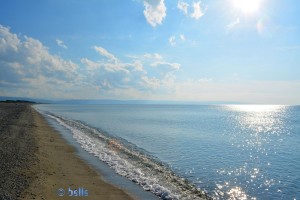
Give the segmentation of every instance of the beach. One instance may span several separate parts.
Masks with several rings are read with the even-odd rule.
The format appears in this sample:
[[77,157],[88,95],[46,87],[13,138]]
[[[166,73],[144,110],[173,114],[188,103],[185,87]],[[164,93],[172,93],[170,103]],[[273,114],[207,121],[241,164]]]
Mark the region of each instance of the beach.
[[102,180],[100,174],[94,170],[77,156],[74,148],[67,143],[53,128],[48,125],[47,121],[28,104],[22,103],[0,103],[0,199],[74,199],[74,195],[80,199],[134,199],[128,193]]

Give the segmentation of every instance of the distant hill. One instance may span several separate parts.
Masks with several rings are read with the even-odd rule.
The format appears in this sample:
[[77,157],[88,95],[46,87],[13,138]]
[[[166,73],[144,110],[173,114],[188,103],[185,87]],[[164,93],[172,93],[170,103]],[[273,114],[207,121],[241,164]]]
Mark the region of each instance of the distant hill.
[[0,102],[9,103],[27,103],[34,104],[37,102],[22,100],[7,100],[3,101],[0,101]]
[[18,97],[12,97],[0,96],[0,101],[19,101],[28,102],[43,103],[54,103],[54,101],[42,99],[34,98]]

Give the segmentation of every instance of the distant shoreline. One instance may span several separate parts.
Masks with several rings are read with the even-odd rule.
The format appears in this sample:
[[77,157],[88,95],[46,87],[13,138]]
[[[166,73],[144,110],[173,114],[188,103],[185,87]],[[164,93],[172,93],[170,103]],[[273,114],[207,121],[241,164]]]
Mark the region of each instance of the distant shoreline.
[[117,99],[64,99],[56,100],[40,99],[36,98],[20,97],[6,97],[0,96],[0,101],[12,101],[32,102],[38,104],[62,104],[91,105],[89,104],[94,105],[102,104],[107,105],[126,104],[133,105],[131,104],[142,105],[209,105],[240,104],[245,104],[245,102],[222,101],[196,101],[174,100],[149,100],[141,99],[131,100],[121,99],[123,100]]
[[33,101],[21,100],[6,100],[4,101],[0,101],[0,103],[22,103],[33,104],[37,104],[37,103]]
[[13,102],[5,103],[1,102],[0,105],[1,114],[0,119],[1,121],[0,126],[1,132],[0,137],[0,166],[1,170],[0,175],[0,179],[3,183],[0,184],[0,199],[55,199],[59,198],[58,191],[64,189],[64,199],[71,198],[69,190],[77,190],[78,194],[84,195],[88,195],[88,199],[134,199],[129,194],[118,188],[105,182],[101,179],[99,174],[92,169],[83,161],[76,156],[74,148],[65,142],[57,132],[50,127],[43,117],[30,106],[31,102]]

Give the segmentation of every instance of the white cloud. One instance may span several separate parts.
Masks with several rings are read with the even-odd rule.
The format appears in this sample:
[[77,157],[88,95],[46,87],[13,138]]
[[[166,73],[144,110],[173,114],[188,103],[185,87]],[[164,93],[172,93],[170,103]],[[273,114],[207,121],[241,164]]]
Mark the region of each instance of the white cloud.
[[204,14],[203,10],[201,6],[201,2],[200,1],[198,2],[193,2],[193,10],[194,8],[193,14],[192,12],[190,16],[195,19],[197,19],[201,18]]
[[62,40],[56,39],[56,41],[57,45],[65,49],[67,49],[67,47]]
[[175,36],[171,36],[170,38],[169,36],[169,43],[171,46],[175,46],[176,44],[176,37]]
[[[179,2],[178,0],[177,8],[185,14],[185,15],[197,20],[201,18],[205,13],[203,7],[201,3],[201,1],[195,2],[193,2],[192,7],[193,12],[191,13],[189,13],[189,9],[188,9],[190,5],[186,2],[180,0]],[[207,6],[205,9],[206,10]]]
[[240,23],[240,19],[238,18],[236,18],[236,20],[227,25],[227,29],[232,29],[233,28]]
[[[100,68],[104,69],[109,72],[116,72],[121,71],[128,74],[129,74],[131,70],[145,73],[145,71],[143,65],[141,61],[137,60],[137,56],[129,56],[129,57],[134,59],[131,63],[127,63],[123,62],[114,55],[106,50],[105,48],[97,46],[94,46],[95,51],[99,53],[100,55],[105,57],[109,59],[108,61],[99,61],[95,62],[90,60],[86,58],[81,59],[81,63],[85,65],[89,70],[96,70]],[[156,58],[160,58],[160,54],[154,53],[156,54],[145,54],[144,57],[150,58],[154,57]]]
[[0,45],[1,49],[0,54],[1,61],[2,66],[10,66],[10,69],[15,69],[14,73],[23,74],[26,72],[27,75],[33,76],[37,73],[42,72],[45,74],[55,74],[57,73],[61,75],[68,76],[75,73],[77,65],[71,61],[65,60],[58,56],[50,54],[47,47],[46,47],[39,41],[30,37],[25,36],[21,38],[10,32],[10,29],[2,26],[0,26],[0,35],[2,39],[0,41]]
[[156,67],[160,65],[164,65],[169,66],[173,69],[177,70],[180,69],[181,65],[178,63],[172,63],[161,61],[157,61],[153,63],[152,62],[151,66]]
[[156,89],[160,87],[161,83],[161,81],[159,79],[155,78],[154,77],[150,78],[146,76],[142,76],[141,79],[142,80],[141,84],[145,85],[147,88]]
[[1,37],[0,44],[0,52],[2,53],[11,52],[17,52],[18,50],[18,46],[20,45],[20,41],[16,34],[12,34],[9,27],[5,27],[1,25],[0,26],[0,33]]
[[108,52],[105,48],[99,46],[95,46],[93,47],[96,51],[97,52],[101,55],[111,60],[112,61],[117,62],[118,60],[114,55]]
[[164,3],[164,0],[144,0],[144,5],[145,9],[144,11],[144,15],[147,21],[150,25],[154,27],[159,24],[162,24],[162,22],[166,16],[166,7]]
[[156,53],[151,54],[147,53],[148,54],[144,54],[143,56],[148,59],[153,59],[162,60],[163,58],[160,54]]
[[11,32],[9,28],[0,25],[0,64],[1,68],[0,79],[0,87],[3,92],[12,96],[19,95],[27,96],[31,94],[37,98],[37,93],[45,98],[55,98],[55,94],[66,92],[70,86],[76,87],[78,80],[82,77],[77,73],[78,65],[69,60],[66,60],[56,55],[51,54],[48,50],[40,41],[30,37],[24,36],[18,36]]
[[134,60],[132,64],[129,64],[133,67],[134,71],[139,71],[140,72],[147,73],[144,69],[143,63],[141,61],[137,60],[135,60],[135,62]]
[[[136,55],[126,56],[132,60],[128,62],[124,62],[104,48],[103,47],[94,49],[98,52],[102,52],[99,54],[110,59],[103,61],[93,61],[87,58],[81,59],[81,62],[89,72],[89,78],[88,82],[93,85],[98,85],[102,90],[109,91],[115,90],[118,88],[122,88],[127,89],[132,87],[138,90],[144,91],[148,89],[155,90],[163,86],[166,78],[166,74],[173,73],[180,68],[180,63],[172,63],[164,61],[162,55],[155,53],[149,53],[143,54],[139,56]],[[115,62],[116,59],[119,62]]]
[[82,58],[81,61],[82,65],[83,63],[89,71],[93,71],[93,72],[100,69],[104,70],[107,72],[118,72],[129,73],[129,71],[127,68],[127,67],[131,67],[133,65],[129,65],[122,63],[107,62],[97,61],[92,61],[87,58]]
[[100,68],[101,64],[96,62],[94,62],[90,60],[87,58],[83,58],[80,60],[83,65],[84,63],[84,67],[85,65],[87,69],[89,71],[95,71],[95,70]]
[[[234,101],[250,103],[299,104],[300,100],[300,81],[244,81],[240,79],[235,79],[225,82],[218,82],[209,78],[203,78],[195,80],[184,80],[177,82],[175,73],[181,68],[179,63],[165,61],[163,56],[157,53],[149,53],[131,57],[128,62],[124,62],[104,48],[95,46],[94,50],[107,59],[96,61],[86,58],[81,59],[81,67],[77,64],[69,60],[66,60],[57,55],[51,54],[48,49],[38,40],[27,36],[17,35],[11,32],[9,28],[0,25],[0,65],[1,69],[0,78],[0,94],[8,96],[19,96],[43,98],[103,98],[154,99],[194,101]],[[181,35],[177,36],[182,40]]]
[[177,8],[182,11],[185,15],[188,15],[188,10],[189,4],[183,1],[178,1]]
[[[138,65],[142,67],[138,70],[143,73],[138,73],[143,77],[141,81],[139,77],[135,80],[140,80],[139,82],[141,83],[142,88],[148,88],[155,89],[157,93],[159,90],[163,90],[163,92],[167,92],[168,85],[170,85],[170,82],[175,80],[177,78],[176,77],[175,73],[181,68],[181,64],[174,62],[169,62],[165,60],[161,54],[157,53],[147,53],[139,56],[137,55],[126,56],[132,59],[134,59],[134,62],[129,62],[131,63],[126,65],[131,65],[135,64],[136,68],[134,69],[139,69]],[[132,73],[135,74],[137,73]]]
[[[11,96],[18,96],[44,98],[89,98],[146,99],[206,101],[234,101],[254,103],[293,104],[299,104],[300,100],[300,81],[247,81],[235,78],[230,81],[221,82],[208,78],[203,78],[195,80],[186,80],[178,81],[175,74],[181,69],[181,65],[173,61],[168,61],[159,53],[148,53],[130,57],[124,62],[118,56],[111,53],[103,47],[94,46],[95,51],[105,58],[99,61],[88,58],[82,58],[80,63],[75,63],[71,60],[67,60],[57,55],[50,53],[48,48],[39,40],[19,34],[17,35],[11,32],[10,28],[6,27],[0,25],[0,95]],[[179,34],[177,40],[178,44],[182,39]]]

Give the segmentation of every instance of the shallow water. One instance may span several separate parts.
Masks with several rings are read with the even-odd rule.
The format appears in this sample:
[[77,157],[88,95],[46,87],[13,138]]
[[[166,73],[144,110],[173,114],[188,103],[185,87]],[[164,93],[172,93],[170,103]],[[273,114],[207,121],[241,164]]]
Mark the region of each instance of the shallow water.
[[144,188],[164,198],[180,199],[185,198],[195,198],[201,195],[196,188],[200,188],[216,199],[295,199],[300,196],[300,106],[231,105],[215,106],[180,105],[65,105],[45,104],[35,106],[42,111],[49,111],[45,113],[73,132],[73,136],[81,145],[85,149],[105,162],[117,172],[139,184]]

